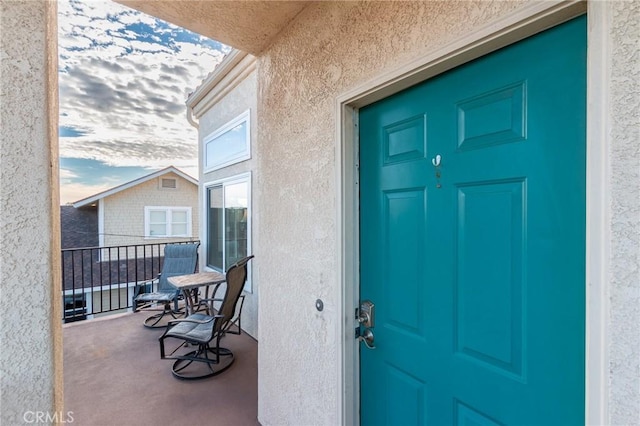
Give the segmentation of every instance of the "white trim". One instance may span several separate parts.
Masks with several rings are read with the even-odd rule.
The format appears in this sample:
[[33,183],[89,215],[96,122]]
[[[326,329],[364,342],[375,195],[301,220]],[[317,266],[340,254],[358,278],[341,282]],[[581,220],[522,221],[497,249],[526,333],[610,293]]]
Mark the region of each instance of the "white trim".
[[185,173],[172,166],[166,168],[126,183],[75,202],[73,206],[77,208],[91,204],[99,200],[107,197],[153,179],[169,173],[173,173],[179,176],[197,186],[198,185],[198,181]]
[[256,58],[249,54],[236,50],[232,50],[215,69],[203,82],[188,98],[186,102],[187,108],[192,111],[197,120],[212,107],[249,76],[256,68]]
[[339,306],[339,321],[337,321],[338,351],[340,357],[338,364],[338,382],[341,388],[338,394],[338,409],[337,424],[348,425],[360,425],[359,412],[359,356],[355,340],[355,308],[358,304],[359,262],[359,162],[358,157],[359,147],[358,114],[345,103],[338,102],[336,114],[338,131],[336,149],[336,161],[341,167],[336,167],[338,174],[336,187],[339,192],[336,197],[337,211],[337,246],[336,251],[338,258],[338,291],[337,300],[343,301]]
[[607,2],[588,2],[587,117],[587,173],[586,250],[586,278],[587,286],[585,367],[586,371],[586,425],[601,425],[610,423],[608,396],[610,392],[609,373],[609,343],[607,328],[610,309],[609,285],[611,250],[608,226],[611,222],[609,208],[611,201],[608,189],[611,181],[610,172],[609,99],[608,97],[612,54],[609,34],[610,10]]
[[[144,206],[144,239],[155,239],[178,238],[192,238],[192,207],[188,206]],[[164,235],[150,235],[150,215],[151,211],[163,211],[166,213],[165,220],[165,231],[168,231],[171,227],[173,223],[172,218],[173,213],[177,211],[187,211],[187,225],[186,234],[182,235],[175,235],[171,233],[168,233]]]
[[[338,371],[339,386],[336,421],[344,425],[359,424],[359,354],[353,334],[356,324],[354,313],[359,293],[358,216],[359,203],[358,196],[358,108],[389,96],[436,75],[580,15],[586,11],[586,2],[568,1],[564,2],[538,2],[530,4],[438,50],[387,71],[339,96],[336,103],[336,129],[337,195],[337,282],[337,298],[341,301],[336,343],[339,348]],[[607,110],[602,104],[606,97],[606,82],[608,35],[606,31],[606,3],[589,2],[589,23],[594,22],[595,29],[590,27],[588,35],[589,60],[587,65],[589,77],[587,117],[589,136],[587,140],[587,176],[590,195],[587,200],[587,268],[586,297],[587,301],[585,418],[587,424],[605,424],[608,419],[607,394],[606,321],[608,309],[606,298],[609,263],[607,196],[608,171]],[[592,43],[599,40],[600,46],[592,52]]]
[[[207,192],[209,188],[216,186],[224,186],[243,182],[247,183],[248,200],[247,201],[248,214],[247,219],[247,255],[252,255],[252,217],[253,211],[252,202],[252,171],[210,181],[202,184],[201,223],[201,230],[200,241],[202,250],[200,259],[200,270],[205,271],[211,271],[215,270],[207,266],[208,232],[208,205]],[[253,294],[252,271],[251,265],[249,265],[247,280],[243,291]]]
[[[251,158],[251,110],[248,109],[233,119],[203,138],[202,141],[203,173],[207,173],[247,160]],[[210,165],[207,164],[207,144],[212,142],[216,139],[225,134],[242,123],[246,123],[245,130],[245,143],[244,150],[239,152],[232,157],[223,162]]]
[[[135,281],[131,281],[129,282],[116,284],[116,283],[110,285],[106,284],[100,286],[86,287],[73,290],[71,289],[64,290],[64,294],[65,296],[73,294],[101,292],[109,291],[114,290],[119,290],[127,288],[133,288],[139,283]],[[117,285],[121,287],[113,287]]]

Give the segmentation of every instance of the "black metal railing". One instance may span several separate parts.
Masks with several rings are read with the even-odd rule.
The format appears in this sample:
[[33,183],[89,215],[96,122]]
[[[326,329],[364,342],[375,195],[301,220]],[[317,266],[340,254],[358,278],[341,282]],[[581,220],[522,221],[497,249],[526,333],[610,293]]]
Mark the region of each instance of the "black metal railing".
[[198,241],[178,241],[122,246],[94,247],[62,249],[62,283],[64,312],[62,321],[70,322],[88,319],[86,316],[125,310],[132,306],[132,298],[136,283],[142,282],[156,278],[162,269],[164,247],[168,244],[179,244],[192,243]]

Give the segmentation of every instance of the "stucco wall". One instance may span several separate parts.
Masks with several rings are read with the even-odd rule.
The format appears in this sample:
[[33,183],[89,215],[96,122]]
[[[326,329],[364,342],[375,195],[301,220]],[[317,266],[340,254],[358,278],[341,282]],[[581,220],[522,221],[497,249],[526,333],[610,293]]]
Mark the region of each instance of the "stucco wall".
[[[341,421],[336,417],[340,389],[337,372],[339,356],[335,333],[340,301],[336,299],[338,292],[336,278],[336,184],[335,140],[335,102],[338,95],[417,55],[433,50],[518,7],[519,2],[487,1],[463,2],[323,2],[306,8],[259,60],[259,109],[261,113],[258,131],[260,180],[255,183],[261,199],[260,227],[256,228],[260,240],[269,242],[269,250],[262,251],[260,278],[262,283],[259,313],[261,326],[259,360],[259,421],[264,425],[298,424],[333,425]],[[315,311],[316,298],[324,300],[324,312]]]
[[611,231],[610,342],[609,352],[610,362],[610,417],[612,425],[623,425],[640,424],[640,2],[618,2],[607,2],[610,9],[611,58],[611,72],[609,121],[611,125],[611,151],[610,155],[611,191]]
[[[112,246],[157,243],[167,241],[186,240],[190,238],[172,238],[166,239],[158,238],[144,239],[145,230],[144,225],[145,214],[144,210],[145,206],[176,206],[192,208],[192,230],[191,237],[197,240],[199,233],[198,198],[198,189],[196,185],[173,173],[167,173],[158,178],[150,180],[100,200],[104,213],[104,246]],[[160,189],[159,178],[175,178],[177,182],[177,189]]]
[[62,399],[61,374],[61,329],[59,237],[59,207],[57,169],[57,130],[54,126],[57,115],[57,88],[55,84],[57,63],[56,38],[56,3],[40,1],[10,1],[1,3],[0,24],[1,86],[0,118],[0,306],[0,424],[15,425],[34,421],[37,411],[53,416]]
[[[252,293],[245,292],[245,298],[242,317],[242,327],[250,335],[258,340],[258,321],[259,267],[263,253],[271,248],[261,246],[256,230],[260,227],[262,206],[261,197],[258,184],[261,174],[257,166],[257,159],[261,154],[261,146],[256,143],[256,137],[258,126],[257,95],[257,74],[254,70],[241,82],[207,111],[199,119],[199,152],[201,176],[200,174],[201,189],[205,187],[208,183],[247,172],[252,172],[252,180],[251,225],[252,229],[251,242],[251,253],[257,257],[250,262]],[[205,174],[202,162],[204,158],[202,140],[215,131],[244,112],[250,109],[251,159]],[[201,215],[202,243],[206,241],[206,214],[202,211]],[[203,252],[200,266],[202,270],[205,266],[205,257]],[[207,206],[201,190],[201,201],[200,206]]]
[[[259,131],[261,181],[257,185],[263,201],[259,239],[279,242],[260,260],[270,267],[261,270],[261,280],[270,284],[262,289],[260,311],[261,320],[259,402],[259,420],[265,425],[293,423],[304,424],[333,424],[339,387],[335,376],[337,357],[333,333],[337,316],[335,269],[335,171],[338,166],[334,159],[335,97],[344,91],[381,73],[384,69],[435,49],[516,8],[523,2],[453,2],[349,4],[324,3],[307,8],[260,59],[259,76],[261,121]],[[637,424],[640,418],[640,343],[640,281],[638,264],[640,259],[640,165],[638,85],[640,69],[638,62],[639,2],[606,2],[611,12],[610,30],[612,63],[610,88],[611,152],[611,235],[610,317],[605,327],[611,346],[605,349],[610,359],[609,394],[604,396],[612,424]],[[294,335],[284,334],[291,318],[305,319],[297,322]],[[317,297],[325,300],[325,312],[316,313],[313,303]]]
[[[256,238],[271,242],[270,250],[260,253],[261,279],[264,283],[261,296],[260,375],[260,419],[263,424],[336,424],[337,377],[334,335],[337,308],[335,274],[335,201],[333,144],[334,96],[398,61],[434,48],[517,6],[514,2],[436,2],[424,4],[323,4],[311,6],[288,28],[261,61],[259,74],[261,125],[259,132],[261,178],[253,180],[263,208]],[[56,158],[48,153],[58,147],[46,137],[47,121],[55,122],[56,112],[47,112],[46,58],[55,59],[55,43],[45,46],[45,34],[55,34],[55,26],[46,30],[46,8],[43,1],[4,2],[1,6],[2,98],[0,219],[0,285],[2,305],[0,326],[1,394],[0,424],[17,424],[26,410],[53,411],[54,355],[46,348],[62,348],[57,329],[51,283],[57,267],[51,262],[51,232],[58,232],[48,200],[56,197],[50,165],[56,166]],[[609,342],[611,394],[606,396],[612,424],[635,424],[638,418],[638,290],[638,237],[640,233],[638,167],[638,2],[607,2],[612,12],[611,26],[613,62],[610,85],[611,150],[610,221],[611,262]],[[312,303],[319,295],[325,299],[325,311],[318,315]],[[13,306],[24,306],[26,315],[19,315]],[[55,15],[48,16],[49,23],[55,24]],[[35,302],[25,307],[25,298]],[[450,12],[460,9],[457,18]]]

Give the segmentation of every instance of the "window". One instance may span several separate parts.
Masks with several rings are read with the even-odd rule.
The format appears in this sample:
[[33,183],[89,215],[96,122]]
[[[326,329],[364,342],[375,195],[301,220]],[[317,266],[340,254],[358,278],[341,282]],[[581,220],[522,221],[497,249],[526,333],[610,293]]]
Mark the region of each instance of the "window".
[[166,237],[190,237],[192,232],[191,221],[191,207],[163,207],[147,206],[145,209],[145,237],[149,238]]
[[[205,197],[206,203],[205,207],[206,227],[206,266],[219,271],[225,272],[227,268],[250,253],[250,174],[221,181],[215,182],[205,186]],[[250,291],[250,282],[248,278],[246,291]]]
[[204,158],[204,173],[218,169],[246,160],[250,158],[250,111],[248,110],[238,117],[223,126],[208,136],[204,138],[203,142]]

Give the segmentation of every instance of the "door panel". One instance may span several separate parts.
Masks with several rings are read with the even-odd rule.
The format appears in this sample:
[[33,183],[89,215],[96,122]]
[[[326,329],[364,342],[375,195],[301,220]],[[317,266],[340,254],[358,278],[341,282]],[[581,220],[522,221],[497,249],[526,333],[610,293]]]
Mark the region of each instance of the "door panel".
[[[370,299],[376,304],[375,349],[361,348],[361,420],[364,425],[463,424],[584,424],[585,213],[586,19],[581,17],[508,47],[360,110],[360,152],[361,300]],[[438,155],[442,156],[439,167],[431,162]]]
[[[523,266],[522,254],[524,238],[523,215],[524,182],[520,180],[509,182],[500,181],[475,185],[465,185],[458,188],[456,273],[454,300],[456,315],[454,329],[456,336],[456,354],[470,358],[498,370],[520,377],[522,370],[522,327],[524,323],[522,306]],[[492,242],[489,251],[485,244],[486,240]]]

